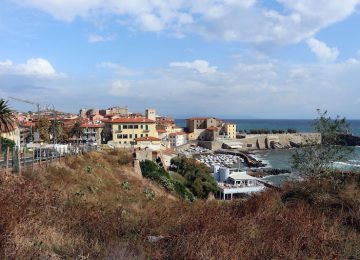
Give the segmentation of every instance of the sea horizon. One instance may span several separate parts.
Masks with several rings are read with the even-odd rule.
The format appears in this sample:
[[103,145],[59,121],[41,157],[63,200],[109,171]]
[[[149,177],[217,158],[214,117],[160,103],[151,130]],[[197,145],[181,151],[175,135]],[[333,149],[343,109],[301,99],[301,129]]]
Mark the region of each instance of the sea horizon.
[[[258,129],[275,130],[282,130],[286,131],[288,129],[293,129],[299,132],[314,132],[313,123],[315,119],[222,119],[226,122],[231,122],[237,124],[237,131],[244,130]],[[360,136],[360,119],[346,119],[349,124],[350,131],[353,135]],[[186,127],[186,119],[175,119],[175,124],[181,127]]]

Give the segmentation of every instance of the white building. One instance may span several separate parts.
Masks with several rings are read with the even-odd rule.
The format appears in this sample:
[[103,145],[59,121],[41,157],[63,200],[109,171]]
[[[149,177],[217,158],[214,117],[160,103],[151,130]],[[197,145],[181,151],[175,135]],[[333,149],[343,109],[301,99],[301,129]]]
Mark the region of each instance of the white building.
[[184,132],[176,132],[174,133],[170,133],[169,136],[170,145],[171,147],[175,147],[183,145],[187,143],[187,134]]
[[233,199],[233,196],[239,196],[243,194],[249,194],[263,191],[265,188],[264,184],[260,182],[258,178],[248,175],[244,170],[243,172],[237,171],[232,171],[231,169],[224,167],[218,167],[218,166],[214,168],[213,178],[217,181],[218,185],[218,194],[217,194],[219,198],[224,200],[229,199]]

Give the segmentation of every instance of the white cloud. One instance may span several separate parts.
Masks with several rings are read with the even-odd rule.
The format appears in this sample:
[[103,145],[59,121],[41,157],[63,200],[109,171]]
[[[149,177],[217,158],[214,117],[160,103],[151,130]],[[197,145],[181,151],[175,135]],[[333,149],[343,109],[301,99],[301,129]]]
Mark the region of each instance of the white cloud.
[[122,80],[117,80],[113,82],[112,83],[109,92],[109,94],[116,96],[123,97],[123,96],[127,96],[129,93],[129,89],[130,85],[129,82],[121,81]]
[[[216,71],[216,73],[204,73],[194,68],[193,62],[182,62],[169,65],[172,69],[163,68],[138,79],[134,79],[125,82],[121,80],[109,88],[111,93],[117,96],[127,97],[136,104],[140,104],[144,106],[155,103],[157,108],[166,107],[167,114],[180,113],[192,115],[196,113],[207,114],[220,114],[230,116],[236,116],[240,113],[262,117],[268,117],[277,116],[281,117],[315,115],[316,108],[320,107],[347,116],[356,117],[356,102],[347,102],[357,96],[360,79],[358,72],[360,68],[360,60],[350,59],[344,62],[312,64],[293,64],[272,60],[256,63],[239,63],[227,71]],[[350,111],[354,111],[351,116]]]
[[170,67],[177,67],[189,69],[194,70],[200,73],[213,73],[217,71],[217,67],[213,66],[209,66],[209,64],[207,61],[201,60],[196,60],[192,62],[172,62],[170,63]]
[[105,68],[114,70],[118,75],[123,76],[133,76],[138,74],[141,73],[132,69],[130,69],[122,65],[110,62],[102,62],[98,64],[97,63],[97,67],[101,68]]
[[88,41],[90,43],[106,42],[111,41],[115,39],[115,36],[113,35],[108,36],[104,36],[96,34],[91,34],[90,36],[89,34]]
[[10,60],[6,60],[2,62],[0,60],[0,75],[16,75],[29,76],[33,76],[41,78],[58,78],[65,77],[65,74],[57,73],[51,63],[45,59],[41,58],[32,58],[27,60],[25,64],[16,64]]
[[311,51],[316,55],[319,60],[324,61],[335,61],[339,54],[339,52],[337,48],[332,48],[328,47],[325,43],[318,40],[314,38],[311,38],[307,40],[307,43],[310,48]]
[[314,36],[320,30],[334,23],[344,20],[355,12],[360,0],[276,0],[283,7],[276,10],[262,5],[260,1],[252,0],[196,0],[192,1],[182,0],[167,1],[163,0],[135,0],[129,1],[107,0],[61,0],[15,0],[19,3],[37,8],[52,15],[56,19],[71,22],[77,17],[90,18],[107,15],[116,17],[116,20],[122,20],[130,29],[159,32],[164,31],[176,37],[182,37],[188,33],[195,33],[209,39],[218,40],[257,43],[271,42],[283,44],[295,43]]

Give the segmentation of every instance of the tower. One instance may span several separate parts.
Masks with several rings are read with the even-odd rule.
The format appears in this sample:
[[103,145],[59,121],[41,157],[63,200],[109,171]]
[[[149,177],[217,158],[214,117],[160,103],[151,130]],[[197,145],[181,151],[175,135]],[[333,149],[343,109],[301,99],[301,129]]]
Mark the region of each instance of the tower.
[[149,108],[145,110],[145,114],[146,118],[154,121],[156,120],[156,110],[152,108]]

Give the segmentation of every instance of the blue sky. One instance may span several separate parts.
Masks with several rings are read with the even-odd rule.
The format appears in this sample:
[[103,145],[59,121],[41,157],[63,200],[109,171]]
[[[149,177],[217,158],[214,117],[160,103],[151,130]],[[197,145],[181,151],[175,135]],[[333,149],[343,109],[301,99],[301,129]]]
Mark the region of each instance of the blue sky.
[[[315,118],[317,108],[326,109],[331,113],[353,118],[360,118],[360,28],[359,0],[262,0],[191,0],[135,0],[129,1],[107,0],[2,0],[0,6],[0,97],[14,96],[39,102],[43,105],[52,104],[59,109],[75,113],[82,107],[101,108],[118,105],[126,105],[134,112],[142,111],[147,107],[154,107],[162,114],[180,117],[211,115],[227,118]],[[31,106],[11,101],[11,107],[21,110],[32,110]]]

